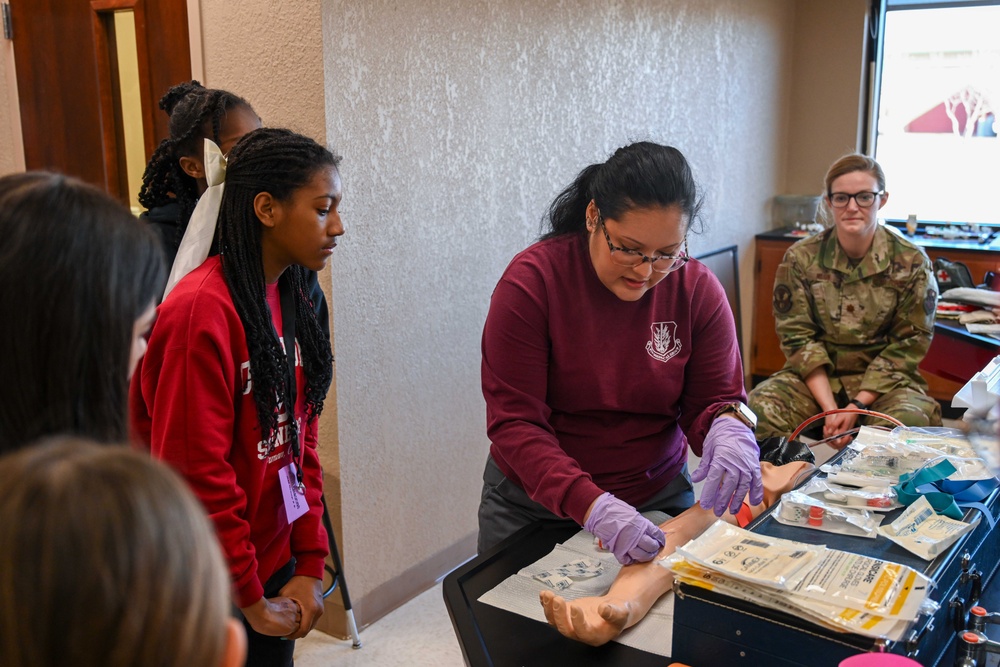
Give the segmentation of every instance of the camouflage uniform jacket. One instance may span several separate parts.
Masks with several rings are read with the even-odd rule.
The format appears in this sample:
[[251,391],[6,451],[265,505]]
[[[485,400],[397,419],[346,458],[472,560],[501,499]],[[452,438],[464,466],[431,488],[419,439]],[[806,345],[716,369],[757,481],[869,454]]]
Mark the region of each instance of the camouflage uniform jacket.
[[926,386],[916,369],[930,346],[938,293],[929,260],[921,249],[906,239],[880,225],[877,229],[869,253],[852,268],[832,228],[796,243],[787,250],[776,274],[773,302],[777,333],[786,359],[785,370],[791,370],[804,378],[817,367],[826,366],[829,377],[862,376],[858,390],[867,390],[880,394],[908,386]]

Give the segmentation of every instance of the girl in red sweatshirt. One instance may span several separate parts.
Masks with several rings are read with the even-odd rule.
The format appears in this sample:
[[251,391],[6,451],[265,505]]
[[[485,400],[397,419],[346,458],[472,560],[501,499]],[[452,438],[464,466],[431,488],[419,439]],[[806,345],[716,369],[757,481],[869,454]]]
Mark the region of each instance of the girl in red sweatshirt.
[[134,375],[131,394],[132,423],[138,438],[147,444],[154,456],[170,463],[184,475],[214,521],[233,578],[235,602],[242,613],[249,637],[248,665],[291,665],[295,639],[309,633],[323,611],[321,588],[327,541],[322,522],[322,474],[316,449],[317,419],[332,378],[332,352],[309,298],[307,271],[323,269],[344,229],[337,209],[342,196],[337,157],[311,139],[286,130],[267,128],[248,133],[230,152],[219,219],[221,252],[181,280],[160,307],[144,361]]

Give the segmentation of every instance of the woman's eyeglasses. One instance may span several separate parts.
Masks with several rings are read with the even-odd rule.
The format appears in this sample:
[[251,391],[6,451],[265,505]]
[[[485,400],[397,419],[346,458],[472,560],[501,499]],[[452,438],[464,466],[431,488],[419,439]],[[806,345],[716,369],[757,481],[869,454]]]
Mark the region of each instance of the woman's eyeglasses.
[[885,192],[877,192],[864,191],[853,194],[843,193],[829,193],[828,196],[831,205],[836,208],[845,208],[853,197],[859,207],[864,208],[868,208],[872,206],[876,199],[881,196]]
[[690,259],[687,253],[687,242],[685,237],[683,250],[675,254],[665,254],[652,257],[647,256],[637,250],[620,247],[613,245],[604,223],[603,217],[598,210],[598,221],[609,247],[611,260],[621,266],[636,267],[645,262],[649,262],[653,271],[666,274],[674,271],[680,268]]

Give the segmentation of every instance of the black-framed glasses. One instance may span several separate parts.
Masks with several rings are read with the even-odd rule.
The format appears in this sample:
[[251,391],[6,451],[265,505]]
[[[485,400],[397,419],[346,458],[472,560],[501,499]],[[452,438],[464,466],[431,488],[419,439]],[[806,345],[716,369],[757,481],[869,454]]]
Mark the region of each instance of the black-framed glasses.
[[851,199],[854,199],[858,206],[862,208],[868,208],[872,206],[877,198],[884,194],[884,191],[875,192],[868,191],[864,191],[852,194],[838,192],[828,194],[829,201],[834,208],[843,208],[847,206]]
[[677,254],[664,254],[651,257],[645,255],[637,250],[620,247],[613,245],[604,223],[603,217],[598,210],[598,223],[601,228],[609,247],[611,260],[618,265],[634,268],[645,262],[649,262],[653,271],[666,274],[681,268],[690,258],[687,252],[687,238],[684,239],[684,249]]

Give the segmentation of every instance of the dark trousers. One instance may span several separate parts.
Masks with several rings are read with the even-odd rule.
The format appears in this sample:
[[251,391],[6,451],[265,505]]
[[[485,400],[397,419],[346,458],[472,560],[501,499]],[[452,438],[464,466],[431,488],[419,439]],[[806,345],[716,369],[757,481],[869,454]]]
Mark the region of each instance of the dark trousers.
[[[478,551],[481,554],[527,525],[540,521],[549,522],[554,525],[577,525],[573,520],[560,518],[538,503],[530,499],[526,492],[503,474],[490,456],[487,461],[483,476],[484,480],[479,516]],[[659,511],[675,516],[692,506],[695,500],[693,487],[685,464],[678,475],[649,500],[637,509],[641,512]]]
[[[243,622],[248,640],[248,650],[246,667],[293,667],[293,657],[295,641],[261,634],[255,631],[246,619],[239,615]],[[280,568],[266,583],[264,587],[264,598],[270,598],[278,596],[281,588],[285,586],[294,574],[296,561],[293,557],[289,562]]]

